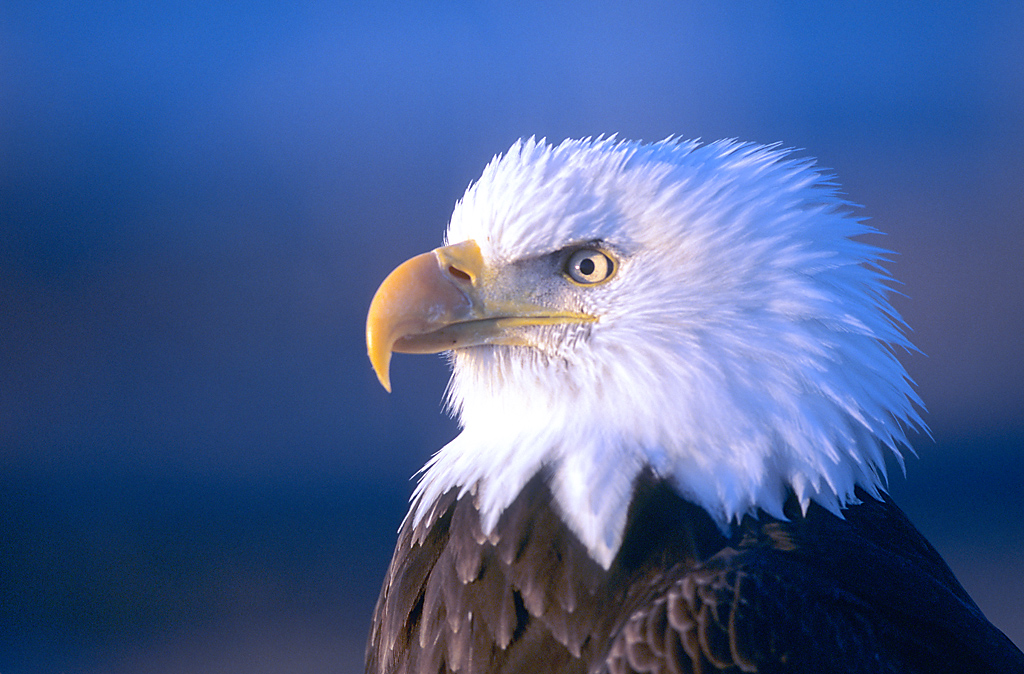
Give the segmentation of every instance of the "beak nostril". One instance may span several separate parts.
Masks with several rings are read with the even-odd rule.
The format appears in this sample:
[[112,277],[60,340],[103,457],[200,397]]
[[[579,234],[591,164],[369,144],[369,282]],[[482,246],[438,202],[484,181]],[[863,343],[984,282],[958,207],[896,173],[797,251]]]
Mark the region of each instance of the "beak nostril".
[[470,275],[454,266],[449,266],[448,271],[451,275],[460,280],[465,281],[470,281],[473,279]]

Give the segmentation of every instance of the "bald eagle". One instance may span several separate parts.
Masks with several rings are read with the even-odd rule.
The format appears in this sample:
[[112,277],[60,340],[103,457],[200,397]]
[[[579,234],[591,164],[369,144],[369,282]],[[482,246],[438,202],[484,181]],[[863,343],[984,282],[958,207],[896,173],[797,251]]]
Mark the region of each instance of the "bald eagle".
[[369,673],[600,672],[1024,672],[1024,655],[985,618],[932,547],[885,494],[887,453],[901,463],[909,429],[923,428],[920,401],[895,352],[913,349],[890,302],[884,251],[858,239],[872,231],[813,163],[782,148],[729,141],[636,143],[610,138],[563,141],[522,140],[494,159],[456,205],[441,247],[405,262],[383,281],[368,310],[367,339],[371,365],[388,391],[391,353],[449,353],[453,373],[446,398],[462,432],[431,459],[421,475],[376,607],[366,658]]

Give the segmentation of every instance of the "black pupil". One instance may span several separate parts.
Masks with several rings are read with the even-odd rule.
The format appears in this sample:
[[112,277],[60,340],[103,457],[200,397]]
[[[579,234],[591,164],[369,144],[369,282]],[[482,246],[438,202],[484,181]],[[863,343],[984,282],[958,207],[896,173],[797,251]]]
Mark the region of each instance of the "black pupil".
[[588,276],[594,273],[596,266],[593,260],[589,258],[586,258],[580,261],[578,269],[584,276]]

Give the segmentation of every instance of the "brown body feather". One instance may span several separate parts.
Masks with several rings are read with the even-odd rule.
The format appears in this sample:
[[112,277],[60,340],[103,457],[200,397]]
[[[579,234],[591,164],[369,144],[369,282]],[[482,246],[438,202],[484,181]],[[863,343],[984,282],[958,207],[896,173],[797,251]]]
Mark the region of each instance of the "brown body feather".
[[444,495],[415,527],[406,520],[377,607],[367,655],[368,674],[479,674],[492,672],[567,673],[814,672],[1024,672],[1024,655],[982,615],[939,556],[890,500],[878,501],[860,493],[863,503],[846,508],[843,520],[813,504],[805,516],[792,506],[788,520],[746,518],[726,539],[705,512],[647,473],[637,483],[623,544],[609,570],[598,565],[558,516],[543,475],[534,478],[505,512],[492,535],[483,535],[472,491],[459,498],[456,489]]

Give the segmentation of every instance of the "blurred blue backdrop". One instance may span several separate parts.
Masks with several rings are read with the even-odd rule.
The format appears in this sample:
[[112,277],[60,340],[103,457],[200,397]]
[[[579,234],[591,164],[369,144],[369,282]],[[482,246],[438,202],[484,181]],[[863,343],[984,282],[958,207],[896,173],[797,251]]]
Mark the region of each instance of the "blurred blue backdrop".
[[377,591],[417,468],[457,431],[440,407],[447,370],[441,358],[396,357],[390,397],[377,385],[363,353],[363,315],[375,287],[400,260],[438,245],[452,205],[489,159],[521,136],[573,137],[614,133],[637,139],[733,137],[800,147],[836,172],[847,193],[888,236],[877,242],[900,253],[890,267],[904,284],[897,302],[924,354],[904,358],[927,404],[936,442],[921,437],[905,478],[893,476],[893,494],[948,560],[991,619],[1019,644],[1024,644],[1024,158],[1024,3],[737,3],[259,2],[243,3],[10,1],[0,8],[0,668],[4,672],[356,672]]

